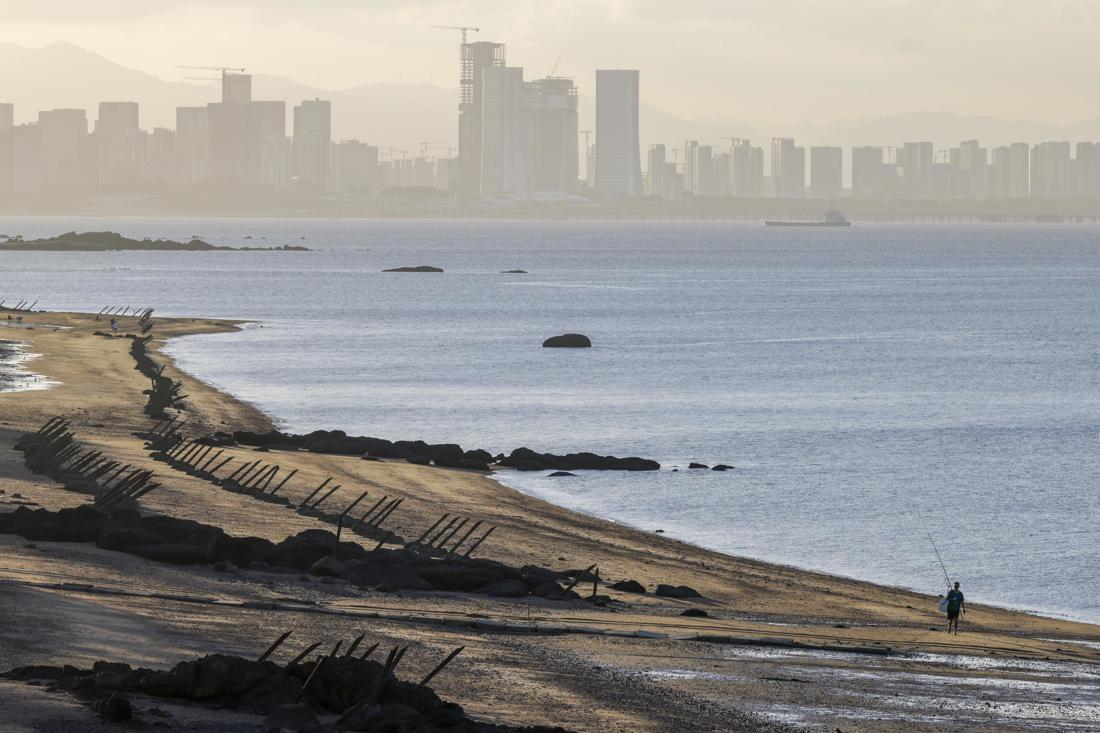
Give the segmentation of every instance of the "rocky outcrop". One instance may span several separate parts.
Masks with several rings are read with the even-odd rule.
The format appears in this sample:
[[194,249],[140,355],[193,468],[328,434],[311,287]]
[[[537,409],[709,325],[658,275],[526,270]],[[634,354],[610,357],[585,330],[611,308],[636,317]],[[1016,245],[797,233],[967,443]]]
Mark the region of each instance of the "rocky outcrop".
[[694,589],[685,585],[675,586],[663,584],[659,584],[655,592],[657,596],[679,599],[696,598],[702,597],[700,593]]
[[407,266],[388,269],[383,270],[383,272],[425,273],[441,273],[445,271],[439,267],[424,265],[419,266]]
[[348,435],[342,430],[322,431],[301,435],[272,431],[261,433],[238,431],[229,436],[216,435],[208,439],[218,445],[237,444],[272,450],[305,450],[316,453],[359,456],[371,458],[403,459],[417,464],[470,470],[489,471],[492,463],[525,471],[548,470],[554,471],[599,470],[650,471],[661,469],[657,461],[635,457],[602,456],[589,452],[569,454],[564,456],[548,453],[541,453],[525,448],[516,449],[508,456],[495,456],[485,449],[464,450],[459,444],[430,444],[423,441],[391,441],[379,438]]
[[569,333],[552,337],[547,339],[543,342],[542,346],[546,348],[588,348],[592,346],[591,340],[583,334]]
[[592,453],[577,453],[564,455],[558,455],[547,453],[539,453],[527,448],[518,448],[505,458],[499,461],[499,465],[523,471],[556,470],[560,471],[593,470],[650,471],[660,469],[660,463],[651,460],[635,457],[620,458],[613,456],[602,456]]

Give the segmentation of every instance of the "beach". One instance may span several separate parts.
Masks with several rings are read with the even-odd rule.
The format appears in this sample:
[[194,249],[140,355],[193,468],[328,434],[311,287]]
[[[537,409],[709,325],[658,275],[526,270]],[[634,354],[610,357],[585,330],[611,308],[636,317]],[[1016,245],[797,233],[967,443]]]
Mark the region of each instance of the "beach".
[[[1086,730],[1096,725],[1100,627],[969,603],[962,635],[946,636],[934,596],[730,556],[555,506],[508,488],[482,472],[296,451],[279,456],[280,465],[299,470],[287,496],[299,502],[327,476],[341,486],[332,504],[348,504],[362,492],[404,499],[391,527],[413,537],[448,512],[481,519],[497,528],[478,553],[511,566],[599,567],[601,579],[692,587],[701,598],[677,599],[599,589],[613,599],[610,605],[528,598],[504,600],[466,592],[368,591],[310,576],[168,565],[79,543],[35,542],[5,534],[0,669],[31,663],[89,665],[100,658],[163,666],[216,650],[253,656],[284,630],[300,640],[349,638],[364,633],[376,640],[409,644],[407,669],[419,674],[452,647],[466,646],[461,658],[432,684],[479,719],[514,725],[554,724],[570,730],[779,730],[788,725],[810,730]],[[17,339],[37,357],[26,366],[55,383],[50,390],[0,394],[0,476],[4,511],[29,502],[50,510],[81,505],[88,499],[29,471],[11,445],[55,416],[64,415],[84,444],[156,474],[160,487],[139,499],[141,511],[215,524],[231,534],[280,539],[305,529],[331,528],[306,515],[219,488],[153,458],[144,438],[156,422],[143,412],[149,380],[135,369],[129,339],[93,335],[106,325],[89,314],[35,313]],[[270,416],[176,369],[159,350],[174,336],[233,331],[237,323],[210,319],[158,319],[149,351],[183,387],[187,430],[192,434],[272,429]],[[26,731],[50,712],[46,699],[28,699],[14,719]],[[223,450],[243,461],[256,451],[238,444]],[[703,609],[708,617],[680,616],[686,608]],[[949,704],[977,699],[990,705]]]

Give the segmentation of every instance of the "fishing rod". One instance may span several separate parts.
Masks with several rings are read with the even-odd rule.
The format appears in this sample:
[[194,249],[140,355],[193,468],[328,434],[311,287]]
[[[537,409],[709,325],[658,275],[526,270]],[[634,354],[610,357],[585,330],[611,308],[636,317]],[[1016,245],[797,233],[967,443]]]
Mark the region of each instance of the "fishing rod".
[[[930,532],[925,525],[926,533],[936,555],[939,563],[944,574],[947,585],[950,589],[951,583],[950,577],[947,572],[941,556]],[[922,525],[924,522],[922,517],[922,519]]]

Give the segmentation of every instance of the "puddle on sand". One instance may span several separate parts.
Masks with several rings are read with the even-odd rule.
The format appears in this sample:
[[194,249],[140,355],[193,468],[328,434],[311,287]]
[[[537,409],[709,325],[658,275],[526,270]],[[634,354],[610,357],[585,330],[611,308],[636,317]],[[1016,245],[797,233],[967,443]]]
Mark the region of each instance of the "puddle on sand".
[[[650,680],[680,683],[697,682],[715,687],[736,686],[740,708],[797,727],[814,727],[839,721],[880,721],[923,730],[967,730],[972,728],[1013,731],[1100,731],[1100,668],[1085,664],[927,654],[887,657],[782,649],[745,647],[723,649],[724,658],[737,664],[735,674],[674,668],[645,671]],[[753,689],[770,678],[791,685],[790,691],[813,691],[811,696],[787,696],[764,693],[754,698]]]
[[59,383],[33,373],[24,368],[24,363],[38,355],[23,351],[20,342],[0,340],[0,393],[7,392],[50,389]]

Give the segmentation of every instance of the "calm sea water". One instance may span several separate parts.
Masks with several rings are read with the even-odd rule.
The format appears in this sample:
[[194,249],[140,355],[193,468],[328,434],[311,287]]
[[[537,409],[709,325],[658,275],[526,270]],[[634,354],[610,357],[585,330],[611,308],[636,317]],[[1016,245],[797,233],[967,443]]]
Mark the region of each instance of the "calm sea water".
[[[0,219],[0,231],[32,237],[68,230],[111,229],[133,236],[201,237],[228,245],[305,244],[320,251],[305,253],[0,253],[0,298],[40,298],[44,307],[98,310],[107,304],[155,306],[159,313],[256,319],[244,333],[179,339],[169,349],[185,368],[270,411],[290,431],[332,428],[391,438],[451,441],[490,449],[589,450],[657,458],[669,469],[692,461],[733,463],[733,472],[685,471],[552,479],[539,474],[506,475],[507,483],[555,502],[725,551],[939,593],[945,581],[924,529],[934,536],[949,570],[971,598],[1100,622],[1100,388],[1100,228],[1090,226],[858,225],[847,231],[770,229],[743,223],[701,223],[144,219]],[[544,337],[568,331],[586,332],[596,344],[592,350],[543,350]],[[382,268],[421,264],[442,265],[443,275],[382,274]],[[499,274],[519,267],[528,275]]]

